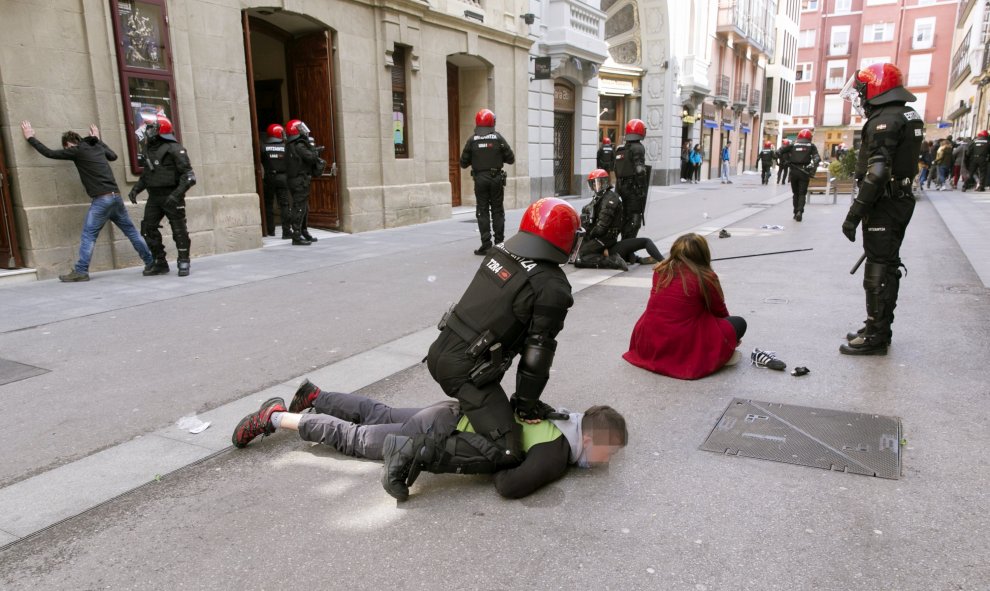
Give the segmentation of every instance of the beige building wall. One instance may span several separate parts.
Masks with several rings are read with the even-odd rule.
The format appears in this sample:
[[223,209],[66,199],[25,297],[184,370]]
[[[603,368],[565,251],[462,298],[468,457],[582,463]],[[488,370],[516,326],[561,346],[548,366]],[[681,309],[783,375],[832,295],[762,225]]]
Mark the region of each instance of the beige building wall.
[[[299,0],[170,0],[167,5],[181,143],[187,148],[199,183],[186,195],[192,257],[261,247],[261,224],[255,174],[241,10],[273,5],[330,28],[334,48],[336,144],[342,230],[358,232],[448,218],[451,213],[451,189],[448,177],[446,62],[451,55],[467,55],[479,67],[460,70],[460,144],[473,129],[474,112],[485,106],[498,114],[498,128],[516,152],[516,165],[507,167],[506,208],[529,204],[526,135],[529,40],[511,2],[488,7],[484,24],[461,17],[445,3],[434,9],[420,2],[392,1],[380,5],[358,2]],[[18,125],[22,119],[31,120],[41,141],[54,150],[62,132],[70,128],[84,135],[90,123],[98,124],[106,142],[121,158],[111,165],[124,195],[137,179],[129,169],[110,3],[105,0],[78,0],[55,2],[0,0],[0,132],[7,146],[16,226],[26,265],[37,269],[39,278],[49,278],[67,270],[76,259],[81,228],[89,202],[72,163],[45,159],[24,141]],[[414,60],[408,76],[411,150],[409,159],[395,159],[391,139],[391,75],[385,51],[396,43],[410,46]],[[97,242],[90,270],[95,271],[141,264],[127,239],[109,224]],[[463,204],[473,204],[473,183],[465,172],[462,189]],[[143,216],[145,194],[128,211],[137,225]],[[168,257],[175,258],[167,223],[163,223]]]

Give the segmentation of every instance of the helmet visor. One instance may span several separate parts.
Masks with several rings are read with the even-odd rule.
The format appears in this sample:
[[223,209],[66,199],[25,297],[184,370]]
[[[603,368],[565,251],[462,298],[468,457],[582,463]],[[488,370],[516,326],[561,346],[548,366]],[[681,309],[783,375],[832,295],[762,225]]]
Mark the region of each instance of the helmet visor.
[[592,190],[595,194],[599,194],[608,189],[610,185],[608,177],[599,177],[597,178],[589,179],[588,183]]
[[303,122],[299,122],[297,125],[297,129],[300,134],[304,136],[310,136],[310,130],[307,125]]
[[573,245],[568,256],[567,262],[573,264],[576,260],[582,244],[585,237],[586,233],[583,227],[579,227],[575,233]]
[[857,77],[857,73],[854,72],[845,85],[839,94],[840,99],[844,100],[850,103],[854,111],[861,117],[865,117],[865,112],[862,103],[862,99],[858,87],[859,83]]

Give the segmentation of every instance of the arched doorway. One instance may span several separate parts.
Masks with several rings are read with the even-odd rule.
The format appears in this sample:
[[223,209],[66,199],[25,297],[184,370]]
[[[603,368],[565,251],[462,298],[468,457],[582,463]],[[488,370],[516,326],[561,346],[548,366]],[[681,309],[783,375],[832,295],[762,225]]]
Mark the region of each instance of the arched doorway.
[[565,80],[557,80],[554,85],[554,160],[553,164],[554,172],[554,187],[555,195],[570,195],[573,165],[574,125],[575,95],[574,86]]
[[451,202],[452,206],[460,206],[466,201],[469,205],[474,203],[473,184],[467,182],[469,175],[462,174],[462,170],[459,165],[460,154],[466,139],[473,134],[476,112],[483,108],[491,108],[498,115],[498,111],[495,107],[491,81],[493,68],[491,63],[477,56],[459,53],[447,55],[447,108],[448,130],[448,159],[449,179],[452,189]]
[[[252,130],[257,190],[260,198],[263,194],[259,149],[265,137],[265,130],[270,123],[284,123],[289,119],[300,119],[306,123],[318,145],[325,146],[321,157],[329,163],[322,176],[314,177],[309,200],[308,226],[334,230],[340,228],[340,212],[336,149],[334,88],[339,87],[335,78],[331,38],[332,32],[324,25],[305,15],[262,8],[244,10],[243,23],[247,63],[249,97],[252,119]],[[264,211],[264,202],[261,198],[260,206]]]

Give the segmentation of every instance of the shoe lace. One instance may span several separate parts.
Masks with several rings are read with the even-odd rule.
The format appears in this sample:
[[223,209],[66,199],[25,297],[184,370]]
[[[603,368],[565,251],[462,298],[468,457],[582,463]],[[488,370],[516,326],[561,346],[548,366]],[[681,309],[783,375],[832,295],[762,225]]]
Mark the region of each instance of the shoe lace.
[[752,361],[754,365],[765,365],[776,358],[776,351],[766,351],[755,349],[753,354]]

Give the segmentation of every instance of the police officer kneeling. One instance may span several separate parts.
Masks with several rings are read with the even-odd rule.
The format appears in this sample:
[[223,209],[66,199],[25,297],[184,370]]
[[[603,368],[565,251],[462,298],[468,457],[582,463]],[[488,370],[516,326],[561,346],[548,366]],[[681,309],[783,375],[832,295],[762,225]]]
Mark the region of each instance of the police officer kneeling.
[[582,209],[581,221],[585,236],[579,247],[578,256],[574,264],[577,268],[599,268],[628,270],[628,265],[622,258],[611,251],[617,243],[623,224],[623,206],[620,197],[611,189],[608,172],[603,169],[595,169],[589,175],[587,181],[594,195],[591,201]]
[[886,355],[892,336],[891,326],[898,297],[901,261],[899,250],[915,206],[915,200],[911,191],[912,181],[918,171],[919,155],[924,132],[924,121],[916,111],[905,104],[917,98],[904,88],[900,70],[891,63],[874,64],[855,72],[839,95],[853,104],[853,108],[867,117],[862,134],[863,139],[855,177],[861,180],[861,186],[842,226],[842,232],[851,241],[855,242],[857,226],[863,224],[863,241],[866,260],[863,285],[866,295],[867,320],[861,329],[847,335],[847,343],[840,346],[840,352],[849,355]]
[[[558,198],[544,198],[528,206],[516,235],[490,249],[462,298],[440,323],[441,333],[430,348],[426,361],[430,373],[448,396],[455,398],[476,432],[439,439],[427,436],[405,437],[385,451],[384,489],[396,498],[404,499],[418,471],[478,473],[516,466],[523,460],[520,419],[541,419],[554,410],[539,400],[548,381],[557,343],[555,339],[573,302],[570,285],[561,267],[569,258],[580,236],[580,220],[572,206]],[[509,399],[499,383],[516,355],[520,355],[516,376],[516,393]]]

